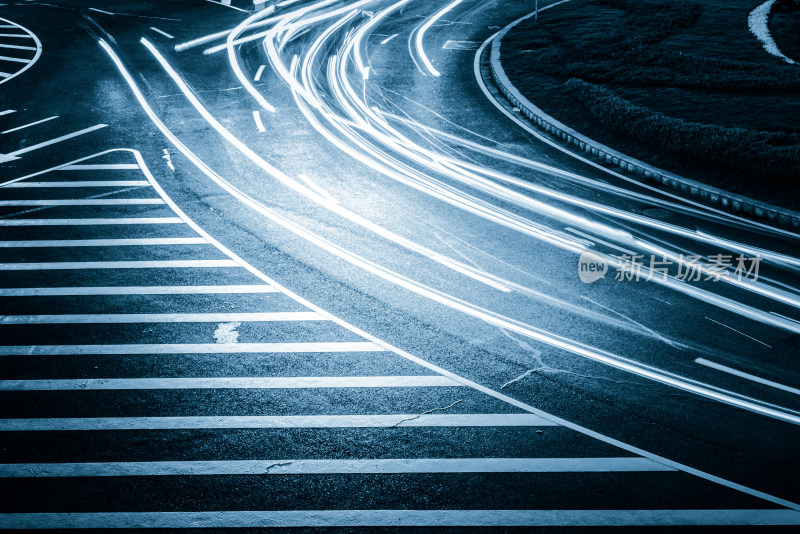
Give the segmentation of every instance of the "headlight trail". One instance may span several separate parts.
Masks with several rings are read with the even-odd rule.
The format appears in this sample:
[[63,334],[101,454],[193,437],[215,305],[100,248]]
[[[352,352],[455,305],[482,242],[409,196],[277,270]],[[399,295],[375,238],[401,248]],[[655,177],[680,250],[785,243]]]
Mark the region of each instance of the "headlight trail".
[[440,72],[434,68],[424,50],[423,41],[424,36],[428,29],[436,23],[440,18],[460,4],[464,0],[455,0],[436,13],[426,21],[418,28],[413,31],[412,35],[414,39],[416,54],[429,73],[436,77],[440,77]]
[[[633,236],[631,232],[566,211],[504,186],[500,181],[584,210],[652,228],[695,241],[748,250],[745,244],[716,239],[713,235],[693,231],[536,186],[509,175],[420,146],[397,130],[352,87],[348,70],[352,65],[363,78],[362,41],[379,22],[369,21],[347,35],[335,54],[324,59],[320,57],[324,44],[356,19],[354,7],[367,2],[361,1],[305,19],[301,18],[326,1],[289,13],[266,32],[264,45],[274,70],[288,86],[297,106],[312,126],[337,147],[385,175],[468,212],[573,253],[585,250],[584,241],[537,223],[470,194],[427,173],[431,173],[543,215],[669,257],[673,252]],[[105,40],[100,41],[149,117],[176,147],[207,176],[240,201],[277,224],[326,251],[390,283],[482,321],[554,347],[671,386],[738,407],[799,425],[797,412],[686,378],[561,336],[463,300],[373,262],[317,234],[255,200],[219,176],[182,144],[151,109],[122,63]],[[298,194],[357,225],[459,273],[501,291],[516,290],[522,286],[440,254],[388,230],[351,211],[278,170],[221,125],[152,44],[143,37],[142,42],[201,116],[224,138],[262,170]],[[738,314],[789,331],[800,332],[800,324],[685,283],[672,277],[655,277],[653,282]],[[285,45],[311,24],[337,17],[302,56],[292,55],[289,69],[280,55]],[[800,301],[791,293],[751,283],[738,287],[796,307]],[[758,248],[771,262],[786,266],[798,265],[793,257]],[[329,91],[320,92],[314,66],[323,64]],[[236,64],[234,28],[226,42],[232,67]],[[444,14],[442,10],[425,23],[428,28]],[[620,265],[616,257],[604,255],[610,265]],[[395,9],[406,2],[399,2],[386,9]],[[461,0],[447,6],[452,10]],[[246,23],[236,27],[245,32]],[[648,335],[661,337],[651,330]],[[381,21],[388,13],[381,12]]]

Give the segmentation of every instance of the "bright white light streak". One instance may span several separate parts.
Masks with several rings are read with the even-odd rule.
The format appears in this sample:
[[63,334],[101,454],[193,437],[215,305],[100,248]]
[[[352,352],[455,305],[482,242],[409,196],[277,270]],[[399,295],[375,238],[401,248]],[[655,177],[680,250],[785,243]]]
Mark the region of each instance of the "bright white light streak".
[[423,39],[425,32],[441,17],[461,3],[464,0],[456,0],[446,6],[430,18],[416,31],[415,44],[417,53],[424,65],[432,75],[437,77],[440,76],[440,72],[433,67],[424,50]]
[[[663,281],[663,284],[699,299],[713,303],[729,310],[760,321],[794,331],[795,326],[786,321],[779,321],[770,315],[763,312],[720,297],[699,289],[691,287],[674,280]],[[587,227],[596,232],[616,238],[620,238],[627,242],[633,242],[632,236],[626,232],[619,231],[607,226],[591,222],[582,218],[582,227]],[[304,111],[311,124],[337,146],[369,165],[376,167],[370,160],[353,151],[323,129],[310,114]],[[339,125],[338,120],[331,123],[340,131],[358,143],[356,139]],[[304,69],[303,73],[306,87],[310,89],[310,82],[307,75],[308,70]],[[351,115],[361,124],[365,124],[360,116],[351,111]],[[397,176],[394,172],[378,167],[380,171],[391,176]],[[346,109],[352,109],[343,101],[343,97],[339,97]],[[334,118],[331,114],[325,114],[326,118],[330,121]],[[335,80],[335,76],[329,73],[329,81]],[[308,55],[304,63],[309,66],[310,62]],[[329,65],[329,72],[334,71],[331,67],[332,61]],[[293,61],[293,72],[297,62]],[[298,105],[303,109],[302,105],[298,100]],[[612,265],[617,259],[611,259]],[[346,75],[341,76],[346,81]]]
[[[262,108],[270,112],[274,113],[276,110],[249,82],[241,68],[236,53],[234,42],[241,33],[246,30],[249,25],[270,13],[272,10],[265,10],[249,17],[248,17],[232,31],[231,31],[226,40],[226,44],[229,61],[236,77],[242,85],[259,105]],[[260,115],[257,122],[260,122]],[[141,42],[145,43],[144,38]]]
[[[455,264],[459,266],[459,272],[485,284],[503,291],[508,291],[507,285],[492,280],[493,276],[482,272],[470,266],[445,257],[411,241],[391,232],[380,226],[330,201],[324,196],[294,180],[271,165],[243,143],[220,124],[202,105],[185,83],[158,51],[146,39],[142,39],[142,43],[148,48],[190,102],[215,130],[238,149],[247,157],[262,169],[296,192],[332,211],[380,235],[428,257],[452,269]],[[349,20],[353,15],[346,15],[345,20]]]
[[[456,172],[447,174],[494,196],[583,227],[608,232],[610,228],[542,202],[535,200],[487,180],[475,173],[481,173],[574,205],[680,235],[713,244],[720,244],[716,237],[697,233],[666,223],[574,197],[545,188],[475,165],[445,157],[417,145],[382,123],[395,138],[400,140],[399,145],[393,138],[384,136],[364,122],[359,114],[345,102],[341,93],[338,98],[353,119],[361,123],[370,134],[421,164],[431,167],[430,161],[440,162]],[[724,279],[726,283],[734,284],[741,288],[767,296],[799,308],[800,301],[791,294],[759,284],[746,282],[736,279]],[[349,83],[344,64],[340,64],[339,77],[351,100],[361,107],[367,116],[374,115],[374,111],[361,102]],[[637,244],[652,252],[660,253],[674,262],[686,266],[686,261],[677,255],[666,252],[645,241],[637,240]],[[795,259],[784,255],[760,250],[778,261],[791,264]],[[730,241],[723,241],[726,245],[740,252],[753,252],[750,247]],[[364,35],[359,31],[345,50],[344,54]],[[413,154],[405,150],[406,145],[425,157],[416,159]],[[330,73],[333,69],[329,69],[329,82],[335,78]],[[441,168],[435,165],[434,170],[441,172]],[[337,92],[337,86],[333,83],[333,90]]]
[[356,44],[352,48],[354,51],[355,59],[357,67],[362,74],[363,79],[368,79],[369,67],[365,65],[362,59],[360,43],[363,38],[369,31],[383,20],[386,16],[408,3],[408,0],[402,0],[384,9],[379,13],[371,18],[370,21],[360,27],[351,41],[355,41]]
[[408,279],[360,257],[314,234],[241,192],[219,176],[187,148],[158,118],[147,103],[127,70],[107,43],[102,38],[99,42],[112,59],[149,117],[177,148],[207,176],[246,205],[299,236],[361,268],[399,286],[491,324],[502,327],[578,355],[681,389],[734,406],[796,424],[800,424],[800,418],[784,411],[759,404],[754,400],[723,390],[642,365],[638,363],[540,330],[475,306]]

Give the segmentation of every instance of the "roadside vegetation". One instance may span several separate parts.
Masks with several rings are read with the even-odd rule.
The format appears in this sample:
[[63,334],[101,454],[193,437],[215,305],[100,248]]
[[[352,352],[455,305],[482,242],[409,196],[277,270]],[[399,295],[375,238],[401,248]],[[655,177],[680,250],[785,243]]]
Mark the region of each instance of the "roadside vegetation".
[[769,25],[773,38],[781,51],[787,56],[800,64],[800,0],[778,0],[774,7],[769,21]]
[[[574,0],[543,13],[537,23],[530,19],[514,28],[503,41],[503,65],[512,82],[534,103],[569,126],[630,155],[704,182],[793,207],[800,207],[800,194],[796,193],[800,167],[800,68],[769,55],[749,31],[746,19],[758,0]],[[797,15],[793,0],[782,0],[786,16]],[[800,36],[789,31],[782,44],[776,34],[779,46]],[[791,57],[790,46],[783,52]]]

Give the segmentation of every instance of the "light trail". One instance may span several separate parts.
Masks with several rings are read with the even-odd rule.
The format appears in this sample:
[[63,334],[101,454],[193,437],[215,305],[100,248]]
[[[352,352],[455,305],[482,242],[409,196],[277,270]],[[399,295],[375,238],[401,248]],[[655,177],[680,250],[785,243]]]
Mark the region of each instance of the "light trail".
[[414,38],[415,48],[417,55],[429,73],[436,77],[440,77],[440,72],[434,68],[424,50],[423,41],[424,35],[440,18],[460,4],[464,0],[455,0],[437,12],[412,33]]
[[[616,355],[569,340],[463,301],[389,270],[330,242],[266,207],[239,191],[217,175],[196,157],[189,157],[207,175],[247,205],[285,228],[359,267],[399,286],[494,325],[499,326],[576,354],[701,395],[759,413],[799,424],[800,419],[785,409],[649,367]],[[354,129],[374,135],[381,142],[389,140],[397,133],[385,128],[385,120],[374,120],[375,112],[363,103],[367,111],[360,115],[346,102],[351,99],[362,102],[350,94],[346,82],[344,93],[337,83],[337,78],[347,79],[345,60],[342,49],[328,60],[328,78],[341,105],[352,110],[348,120],[331,111],[313,86],[309,67],[313,62],[314,56],[304,55],[302,72],[303,84],[295,76],[301,59],[293,56],[291,73],[282,62],[279,54],[283,44],[304,30],[299,22],[294,22],[290,31],[281,20],[270,32],[264,43],[274,69],[281,75],[288,74],[285,78],[298,104],[307,117],[311,117],[313,108],[342,133],[356,137]],[[223,128],[218,132],[258,165],[289,187],[316,202],[330,200],[280,173]],[[463,163],[436,154],[425,162],[427,168],[448,169],[451,174],[464,175]],[[377,152],[369,156],[378,158],[378,162],[372,161],[371,166],[394,165],[389,176],[401,176],[407,172],[419,179],[421,175],[412,171],[410,167]],[[197,101],[179,77],[172,77],[187,98],[212,126],[217,122]],[[391,147],[403,155],[413,153],[410,149],[414,144],[395,137]],[[137,97],[161,130],[168,132],[138,92]],[[625,233],[590,222],[594,230],[619,235]],[[326,32],[326,39],[353,17],[351,13],[344,22],[337,22],[333,30]],[[124,68],[107,45],[102,43],[125,77]],[[185,153],[187,149],[169,132],[168,137]],[[371,144],[358,138],[356,145],[374,150]],[[710,299],[702,290],[691,288],[693,294]],[[159,53],[143,39],[143,43],[158,59]],[[712,301],[724,304],[726,300],[716,295],[710,295]],[[437,184],[427,181],[416,185],[431,188]],[[745,309],[745,314],[758,315],[758,310]],[[127,75],[126,79],[137,94],[133,80]],[[452,190],[462,203],[463,192]],[[663,285],[686,285],[673,280]],[[162,65],[169,74],[170,68],[162,58]],[[367,122],[371,118],[383,131]],[[486,208],[490,214],[495,207],[487,204]],[[321,41],[317,40],[316,50],[321,50]],[[332,14],[328,13],[321,18],[329,18]],[[355,32],[363,38],[366,33]],[[336,137],[328,132],[328,139]],[[419,154],[426,155],[424,148]]]

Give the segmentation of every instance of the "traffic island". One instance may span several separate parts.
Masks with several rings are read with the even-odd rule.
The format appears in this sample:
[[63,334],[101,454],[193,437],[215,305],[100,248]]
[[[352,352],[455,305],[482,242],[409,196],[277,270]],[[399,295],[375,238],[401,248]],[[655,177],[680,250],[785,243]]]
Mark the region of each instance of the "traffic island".
[[800,173],[800,82],[800,67],[768,53],[747,25],[749,15],[759,3],[745,0],[709,0],[701,3],[690,0],[571,0],[542,13],[538,21],[532,16],[520,20],[501,31],[491,45],[492,74],[500,90],[523,113],[548,133],[590,154],[651,181],[675,188],[727,209],[800,227],[800,188],[795,187]]

